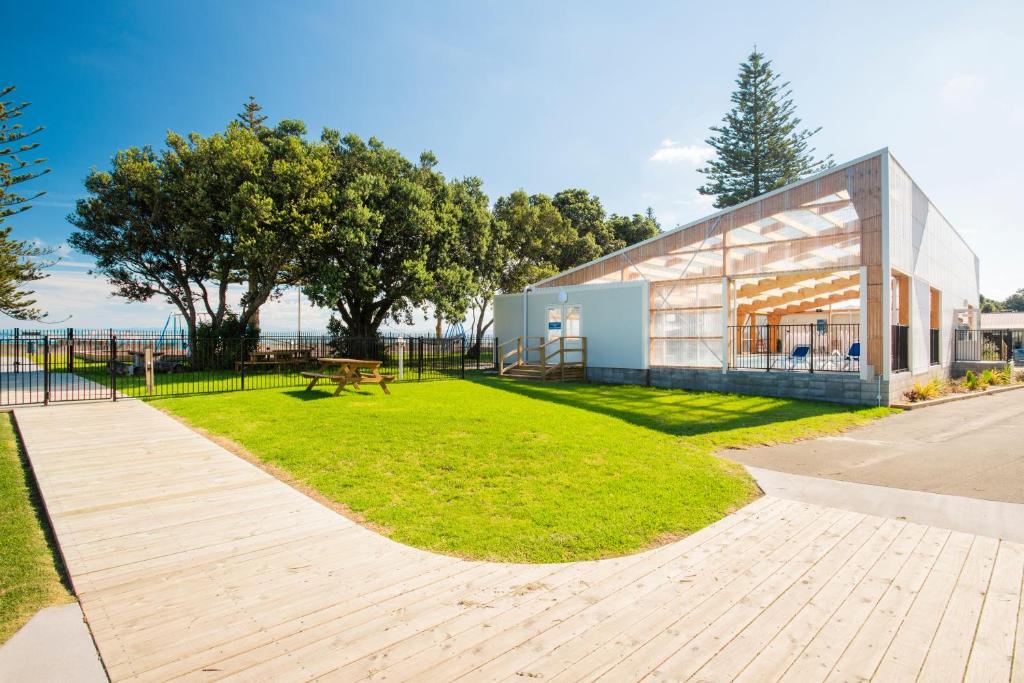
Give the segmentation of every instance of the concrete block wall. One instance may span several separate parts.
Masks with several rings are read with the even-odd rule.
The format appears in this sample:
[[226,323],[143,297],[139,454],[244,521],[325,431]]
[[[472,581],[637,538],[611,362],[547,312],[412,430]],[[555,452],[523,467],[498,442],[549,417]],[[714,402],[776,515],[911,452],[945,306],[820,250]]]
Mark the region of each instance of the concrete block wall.
[[765,372],[736,370],[723,373],[718,369],[656,367],[645,370],[614,368],[587,367],[588,380],[599,382],[627,384],[644,384],[664,388],[674,388],[821,401],[858,405],[879,405],[879,390],[881,390],[881,405],[889,405],[889,387],[885,381],[862,381],[857,374],[829,373]]
[[902,372],[890,375],[889,383],[890,403],[906,401],[904,394],[917,383],[926,383],[934,379],[948,379],[951,375],[950,370],[952,366],[942,366],[936,365],[930,367],[927,371],[918,373]]
[[976,373],[982,372],[987,369],[1001,370],[1008,364],[1004,361],[959,361],[953,363],[950,375],[952,377],[963,377],[969,369]]

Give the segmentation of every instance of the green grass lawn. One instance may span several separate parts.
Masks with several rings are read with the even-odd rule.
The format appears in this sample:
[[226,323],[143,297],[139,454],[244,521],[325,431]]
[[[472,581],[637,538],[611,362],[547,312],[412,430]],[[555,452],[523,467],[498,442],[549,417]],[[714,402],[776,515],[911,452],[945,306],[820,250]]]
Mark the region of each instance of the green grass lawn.
[[4,642],[38,610],[51,605],[68,602],[73,599],[61,580],[54,555],[44,530],[44,514],[27,481],[26,465],[21,453],[8,415],[0,415],[0,642]]
[[375,385],[331,399],[329,390],[280,389],[156,399],[154,404],[213,434],[229,438],[263,460],[350,509],[397,541],[431,550],[475,558],[537,562],[581,560],[633,552],[704,527],[757,497],[756,486],[739,465],[715,456],[716,451],[833,433],[888,413],[888,409],[863,409],[781,399],[589,384],[544,385],[475,376],[467,381],[392,384],[393,396],[384,396]]

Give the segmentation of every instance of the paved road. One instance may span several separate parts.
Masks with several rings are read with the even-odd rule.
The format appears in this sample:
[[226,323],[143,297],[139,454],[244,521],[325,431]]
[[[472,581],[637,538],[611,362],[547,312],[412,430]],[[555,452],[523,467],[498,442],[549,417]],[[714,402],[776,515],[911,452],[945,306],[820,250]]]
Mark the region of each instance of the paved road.
[[472,562],[402,546],[338,515],[144,403],[125,401],[17,409],[17,420],[76,593],[111,679],[164,681],[180,676],[193,680],[302,681],[315,679],[393,681],[632,680],[826,680],[1020,680],[1024,673],[1024,612],[1020,610],[1024,544],[883,516],[767,496],[685,539],[636,555],[591,562],[539,565]]
[[796,474],[913,490],[1024,504],[1024,389],[901,413],[841,435],[785,445],[727,452],[729,458],[754,467]]

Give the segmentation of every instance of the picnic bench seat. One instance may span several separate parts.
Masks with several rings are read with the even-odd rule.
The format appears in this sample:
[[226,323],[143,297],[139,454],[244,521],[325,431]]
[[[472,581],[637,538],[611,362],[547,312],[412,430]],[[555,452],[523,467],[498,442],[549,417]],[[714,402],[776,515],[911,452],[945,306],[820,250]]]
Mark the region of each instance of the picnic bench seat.
[[[335,364],[339,366],[338,372],[332,373],[320,371],[304,371],[300,373],[301,376],[310,379],[305,391],[310,391],[322,380],[338,383],[334,393],[336,397],[346,385],[350,384],[358,389],[361,383],[378,384],[384,393],[390,395],[387,385],[395,380],[395,376],[383,375],[378,373],[379,361],[362,361],[347,359],[320,359],[327,364]],[[367,374],[361,371],[368,370]]]

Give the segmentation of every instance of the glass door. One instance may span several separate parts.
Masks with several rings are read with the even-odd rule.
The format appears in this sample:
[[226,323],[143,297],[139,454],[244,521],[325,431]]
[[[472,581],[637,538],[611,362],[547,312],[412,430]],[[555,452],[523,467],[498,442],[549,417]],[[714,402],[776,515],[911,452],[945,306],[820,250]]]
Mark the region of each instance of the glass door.
[[[581,336],[581,307],[579,304],[571,305],[564,305],[564,337],[574,337],[577,339],[567,339],[565,342],[565,349],[577,349],[581,348],[581,340],[577,338]],[[575,356],[570,360],[576,360]]]
[[551,306],[547,307],[546,324],[546,340],[549,341],[557,338],[563,335],[563,306]]

